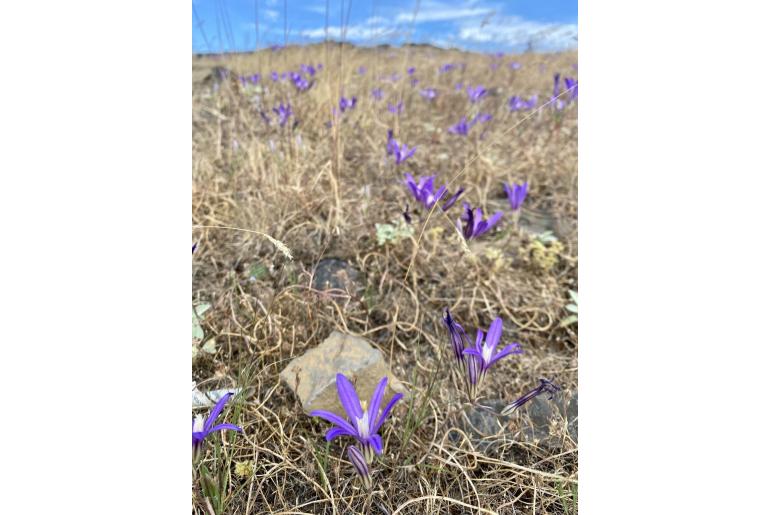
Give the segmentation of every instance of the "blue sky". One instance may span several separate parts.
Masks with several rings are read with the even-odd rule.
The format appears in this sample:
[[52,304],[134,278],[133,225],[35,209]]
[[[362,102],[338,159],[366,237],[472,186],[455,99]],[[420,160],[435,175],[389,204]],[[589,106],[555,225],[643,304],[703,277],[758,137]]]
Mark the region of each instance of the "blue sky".
[[[345,40],[358,44],[371,45],[386,43],[397,45],[406,42],[429,43],[442,47],[454,47],[483,51],[524,51],[530,44],[535,51],[559,50],[577,47],[577,0],[517,0],[499,1],[477,0],[460,1],[440,0],[422,0],[413,23],[416,1],[398,0],[384,2],[375,0],[329,0],[329,36],[339,40],[341,24]],[[283,44],[286,24],[289,43],[310,43],[324,40],[326,0],[307,1],[287,0],[287,19],[284,20],[284,0],[193,0],[192,33],[193,52],[253,50],[256,42],[255,13],[259,11],[260,48],[274,44]],[[346,23],[340,24],[341,6],[345,11]]]

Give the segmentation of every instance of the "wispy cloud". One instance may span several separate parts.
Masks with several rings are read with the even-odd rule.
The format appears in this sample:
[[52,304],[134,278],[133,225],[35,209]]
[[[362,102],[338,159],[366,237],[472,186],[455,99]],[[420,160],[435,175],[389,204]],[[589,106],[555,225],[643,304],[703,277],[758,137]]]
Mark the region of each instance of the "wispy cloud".
[[495,17],[486,23],[466,22],[460,25],[459,39],[464,41],[478,43],[494,43],[514,47],[525,48],[530,46],[539,50],[560,50],[575,47],[577,43],[577,24],[542,23],[526,20],[517,16]]
[[493,9],[484,7],[456,8],[449,5],[435,3],[425,8],[421,8],[417,13],[415,18],[414,12],[403,12],[397,15],[396,22],[411,22],[414,17],[415,23],[458,20],[470,17],[488,16],[497,12]]
[[[331,38],[340,39],[343,37],[350,40],[361,41],[371,40],[386,37],[393,37],[399,35],[398,28],[383,17],[372,17],[359,24],[350,25],[341,30],[339,26],[328,26],[328,36]],[[327,34],[327,30],[324,26],[318,28],[303,30],[300,35],[311,39],[324,38]]]

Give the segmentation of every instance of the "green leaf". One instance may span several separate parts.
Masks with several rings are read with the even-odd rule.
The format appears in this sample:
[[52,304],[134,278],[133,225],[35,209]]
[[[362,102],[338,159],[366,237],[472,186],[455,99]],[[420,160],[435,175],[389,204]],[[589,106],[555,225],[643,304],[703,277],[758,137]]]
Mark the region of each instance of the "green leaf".
[[578,322],[578,317],[575,315],[570,315],[561,321],[559,325],[561,327],[566,327],[573,324]]
[[565,307],[566,310],[576,314],[578,313],[578,306],[574,304],[567,304]]
[[578,294],[576,291],[570,290],[569,289],[569,294],[573,301],[577,306],[578,303]]
[[216,343],[215,339],[211,338],[213,339],[209,339],[202,347],[202,350],[207,353],[211,354],[215,354],[217,350]]

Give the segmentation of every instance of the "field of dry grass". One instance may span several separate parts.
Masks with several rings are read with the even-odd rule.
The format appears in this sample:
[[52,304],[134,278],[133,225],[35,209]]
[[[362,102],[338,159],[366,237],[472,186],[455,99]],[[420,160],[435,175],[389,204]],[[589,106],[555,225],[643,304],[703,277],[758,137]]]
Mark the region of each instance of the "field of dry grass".
[[[207,501],[197,481],[193,485],[193,511],[197,513],[440,513],[576,513],[578,446],[557,411],[550,421],[548,444],[524,435],[533,423],[528,408],[501,420],[501,430],[480,442],[462,421],[473,408],[465,403],[452,372],[450,343],[441,316],[445,306],[470,332],[500,316],[504,322],[503,342],[520,341],[525,353],[503,359],[492,369],[480,394],[479,404],[510,403],[547,377],[559,384],[565,404],[577,391],[577,324],[561,327],[570,290],[577,291],[577,102],[557,112],[550,104],[538,110],[510,112],[508,98],[538,94],[542,106],[551,96],[554,73],[576,77],[577,53],[506,55],[494,69],[495,56],[424,47],[360,49],[349,46],[317,45],[223,57],[193,57],[192,153],[193,303],[211,303],[202,320],[206,340],[216,341],[215,352],[200,352],[193,361],[192,375],[198,389],[248,387],[248,395],[233,397],[222,418],[243,428],[243,433],[223,432],[210,436],[201,465],[218,477],[219,504]],[[367,338],[384,353],[394,373],[410,388],[411,398],[398,404],[381,432],[386,451],[376,461],[373,491],[362,490],[339,439],[327,444],[323,435],[329,424],[306,415],[278,374],[290,359],[319,344],[335,329]],[[460,202],[445,214],[436,209],[429,217],[402,183],[405,171],[417,176],[437,174],[437,183],[466,188],[461,200],[483,208],[486,216],[500,209],[507,214],[494,230],[466,245],[453,226],[461,211]],[[560,244],[550,269],[536,256],[533,232],[518,228],[501,184],[527,180],[531,188],[521,215],[521,227],[552,230]],[[358,272],[353,289],[320,292],[312,284],[318,261],[331,257],[345,261]],[[398,242],[378,245],[375,225],[399,221],[408,203],[415,234]],[[270,74],[323,63],[308,91],[298,91],[290,81],[272,81]],[[386,156],[387,130],[392,129],[399,142],[418,147],[414,156],[398,166]],[[490,122],[476,125],[465,138],[448,132],[447,128],[480,112],[492,114]],[[488,94],[475,105],[457,84],[486,86]],[[357,96],[356,107],[333,118],[340,96]],[[273,107],[289,103],[294,114],[284,126],[279,125]],[[258,86],[243,85],[237,75],[262,74]],[[289,247],[293,260],[259,233],[269,235]],[[438,69],[445,62],[466,65],[442,74]],[[404,102],[401,114],[389,112],[387,103]],[[438,92],[432,101],[418,93],[429,86]],[[218,82],[217,66],[231,70],[229,77]],[[413,87],[405,70],[411,66],[419,83]],[[384,92],[380,101],[370,93],[377,87]]]

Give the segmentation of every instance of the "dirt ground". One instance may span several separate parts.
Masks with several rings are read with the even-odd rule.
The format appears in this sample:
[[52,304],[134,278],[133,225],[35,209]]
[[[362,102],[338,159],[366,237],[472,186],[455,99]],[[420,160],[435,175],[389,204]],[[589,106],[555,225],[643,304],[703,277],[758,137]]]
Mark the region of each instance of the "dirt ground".
[[[192,303],[212,305],[201,320],[208,348],[193,359],[192,378],[199,389],[248,387],[248,395],[237,396],[221,416],[244,430],[212,434],[202,464],[217,474],[222,498],[215,511],[234,513],[576,513],[577,445],[563,412],[555,407],[538,439],[531,406],[549,405],[546,397],[500,421],[501,430],[481,439],[466,422],[489,417],[466,403],[453,372],[450,343],[441,316],[446,306],[472,335],[499,315],[504,320],[502,342],[520,342],[525,353],[500,360],[486,378],[478,402],[488,407],[510,403],[548,377],[563,388],[551,405],[567,404],[577,392],[577,323],[562,327],[570,290],[577,291],[577,100],[558,111],[548,104],[555,74],[577,78],[577,53],[507,55],[500,57],[421,46],[366,49],[329,44],[219,57],[193,57],[192,150],[192,241],[198,245],[192,257]],[[279,382],[278,374],[290,359],[320,344],[334,329],[365,337],[383,352],[392,369],[414,395],[398,405],[381,432],[386,451],[376,461],[373,492],[365,492],[347,460],[341,439],[325,443],[326,422],[306,416],[290,390]],[[460,201],[445,214],[436,209],[431,215],[412,198],[403,181],[405,171],[417,176],[437,175],[437,183],[465,189]],[[454,227],[464,201],[483,208],[486,217],[500,209],[506,214],[495,229],[466,245]],[[398,223],[408,203],[413,235],[379,246],[375,224]],[[351,271],[339,290],[321,291],[317,277],[331,257]],[[530,188],[517,224],[501,184],[527,180]],[[273,81],[269,75],[321,64],[304,92],[288,80]],[[418,147],[414,156],[398,166],[385,152],[389,128],[399,142]],[[466,137],[447,132],[450,126],[481,113],[492,114],[492,120],[474,125]],[[535,94],[542,109],[511,112],[508,98]],[[211,512],[198,483],[193,483],[193,512]],[[332,116],[340,97],[357,96],[356,107]],[[483,84],[488,94],[471,104],[464,88]],[[282,127],[273,108],[289,102],[293,113]],[[430,101],[419,93],[433,87],[438,95]],[[557,241],[534,236],[550,229]],[[257,85],[238,76],[261,75]],[[459,66],[443,73],[439,68],[449,62]],[[387,110],[402,101],[400,115]],[[289,247],[289,257],[270,237]],[[371,95],[374,88],[382,88],[382,100]]]

